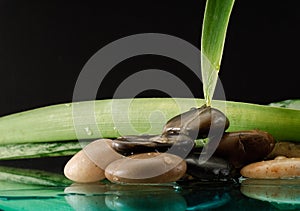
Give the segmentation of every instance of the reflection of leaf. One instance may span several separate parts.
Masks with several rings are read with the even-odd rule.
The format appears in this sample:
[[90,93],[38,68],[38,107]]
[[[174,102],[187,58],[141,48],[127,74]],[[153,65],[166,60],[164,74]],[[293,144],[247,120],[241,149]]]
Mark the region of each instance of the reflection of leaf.
[[20,211],[18,210],[29,211],[51,210],[60,211],[74,211],[71,207],[66,201],[63,195],[63,188],[59,187],[46,187],[39,186],[18,184],[13,186],[10,190],[6,189],[2,190],[2,185],[7,188],[9,182],[0,181],[1,188],[0,193],[0,210],[11,211]]
[[271,103],[268,105],[276,107],[288,108],[300,110],[300,99],[292,99],[290,100],[286,100],[278,102]]
[[55,210],[57,211],[62,210],[66,211],[69,210],[73,210],[68,204],[65,200],[63,195],[64,193],[64,187],[72,183],[70,180],[66,179],[63,175],[37,170],[24,169],[18,168],[6,167],[0,166],[0,210],[10,211],[23,210],[27,211],[44,210]]
[[207,0],[203,23],[201,45],[201,64],[203,85],[203,89],[206,102],[209,106],[213,96],[214,90],[216,85],[218,73],[220,68],[221,59],[222,57],[226,34],[228,24],[231,12],[235,0]]

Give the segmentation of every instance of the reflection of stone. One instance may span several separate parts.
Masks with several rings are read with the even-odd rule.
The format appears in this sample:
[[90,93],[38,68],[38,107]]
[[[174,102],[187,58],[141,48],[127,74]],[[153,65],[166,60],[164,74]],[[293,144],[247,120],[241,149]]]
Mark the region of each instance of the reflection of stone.
[[269,202],[273,205],[279,208],[280,207],[286,210],[287,208],[292,209],[296,209],[296,208],[300,209],[300,179],[292,179],[288,180],[280,179],[268,180],[258,179],[260,180],[254,179],[247,179],[241,182],[241,192],[245,195],[251,198]]
[[71,194],[85,194],[89,195],[101,193],[105,192],[109,189],[108,188],[104,183],[96,182],[98,183],[74,183],[68,187],[65,188],[64,193]]
[[69,195],[65,196],[65,199],[75,211],[84,210],[97,210],[106,211],[110,210],[110,209],[106,207],[105,200],[105,195],[100,196],[98,195],[93,196],[79,195]]
[[122,185],[106,183],[75,184],[65,188],[65,200],[76,210],[165,210],[182,211],[186,210],[187,205],[185,200],[179,192],[175,189],[174,184],[152,185]]
[[114,194],[110,194],[105,197],[106,206],[113,210],[136,210],[143,211],[150,210],[148,211],[159,210],[163,210],[182,211],[186,210],[187,207],[185,199],[178,193],[169,189],[163,190],[165,189],[158,190],[148,191],[143,190],[145,187],[147,190],[147,186],[140,186],[140,190],[134,191],[120,191]]
[[104,193],[106,192],[107,188],[104,184],[99,183],[77,184],[75,183],[70,186],[66,188],[65,188],[64,192],[66,193],[65,199],[70,205],[74,210],[102,210],[100,211],[111,210],[106,207],[105,201],[105,197]]

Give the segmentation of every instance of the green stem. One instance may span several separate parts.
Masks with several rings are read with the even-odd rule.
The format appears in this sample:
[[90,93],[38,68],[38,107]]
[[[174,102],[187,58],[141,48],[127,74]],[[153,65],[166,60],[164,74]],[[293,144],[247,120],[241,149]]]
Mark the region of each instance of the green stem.
[[214,92],[218,77],[218,73],[220,69],[221,62],[224,46],[226,35],[227,28],[231,12],[234,4],[234,0],[207,0],[204,17],[202,29],[201,46],[201,67],[204,96],[206,101],[206,105],[211,105],[211,102]]

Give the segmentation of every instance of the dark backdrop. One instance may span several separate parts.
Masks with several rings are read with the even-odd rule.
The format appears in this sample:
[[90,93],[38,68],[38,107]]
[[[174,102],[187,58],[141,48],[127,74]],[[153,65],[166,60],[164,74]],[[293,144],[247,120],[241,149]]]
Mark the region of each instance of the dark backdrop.
[[[141,1],[137,3],[110,3],[86,1],[77,2],[65,1],[26,1],[0,0],[0,68],[1,72],[0,83],[0,115],[2,115],[47,105],[71,101],[74,86],[79,73],[84,65],[92,55],[105,45],[115,40],[132,34],[149,32],[170,34],[182,38],[200,48],[201,27],[205,1],[198,1],[194,0],[177,2],[161,1]],[[296,75],[298,67],[300,43],[299,39],[300,35],[299,29],[300,17],[297,1],[273,1],[269,0],[261,1],[247,1],[237,0],[231,18],[221,68],[220,77],[228,100],[241,101],[265,104],[274,101],[293,98],[299,98],[297,83],[299,81]],[[111,98],[115,88],[126,76],[125,72],[129,70],[132,72],[149,68],[158,68],[177,73],[180,77],[184,77],[186,81],[192,81],[189,86],[197,98],[202,96],[201,84],[196,83],[192,77],[179,72],[189,73],[186,68],[180,64],[165,58],[147,58],[146,56],[132,59],[117,66],[102,85],[98,99]],[[147,92],[143,96],[161,96],[156,92]]]
[[[200,48],[201,27],[205,1],[193,0],[177,2],[163,1],[116,2],[110,3],[86,1],[30,1],[0,0],[0,69],[1,73],[0,82],[0,116],[43,106],[71,101],[74,86],[81,69],[91,56],[108,43],[128,35],[150,32],[168,34],[179,37]],[[240,101],[263,104],[286,99],[299,98],[298,78],[296,74],[298,70],[300,40],[300,34],[299,30],[300,16],[298,4],[296,0],[278,1],[271,0],[255,1],[236,0],[229,26],[221,68],[220,76],[226,95],[227,100]],[[180,64],[165,58],[144,56],[130,59],[116,66],[103,84],[98,99],[111,98],[116,87],[130,73],[144,69],[155,68],[170,71],[190,82],[190,88],[196,97],[203,97],[201,85],[189,74],[189,70]],[[165,96],[161,93],[150,91],[139,95],[146,97]]]

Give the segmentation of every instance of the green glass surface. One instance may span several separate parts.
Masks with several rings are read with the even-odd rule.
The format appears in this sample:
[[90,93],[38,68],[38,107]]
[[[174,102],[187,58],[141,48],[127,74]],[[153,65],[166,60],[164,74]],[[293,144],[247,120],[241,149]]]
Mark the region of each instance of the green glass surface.
[[44,185],[31,183],[27,185],[26,181],[0,180],[0,210],[10,211],[12,210],[16,211],[23,210],[27,211],[44,210],[66,211],[71,210],[122,210],[126,211],[137,210],[141,211],[146,210],[170,210],[174,211],[195,210],[300,210],[300,179],[270,180],[263,180],[245,179],[238,181],[217,182],[199,181],[147,185],[143,184],[135,185],[127,185],[113,184],[107,181],[96,183],[86,184]]

